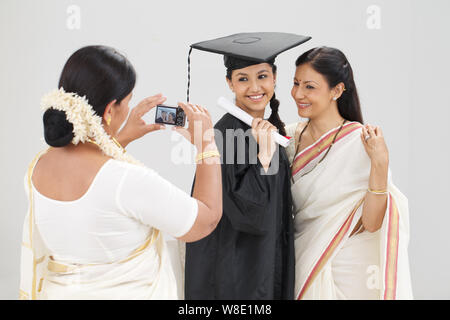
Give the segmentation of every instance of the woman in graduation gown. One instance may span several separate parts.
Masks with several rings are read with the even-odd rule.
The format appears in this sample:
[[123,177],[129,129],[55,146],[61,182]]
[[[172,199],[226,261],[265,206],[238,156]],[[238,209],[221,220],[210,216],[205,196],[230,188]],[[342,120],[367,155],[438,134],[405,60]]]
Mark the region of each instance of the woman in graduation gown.
[[295,216],[295,235],[296,269],[295,298],[300,299],[410,299],[412,295],[408,258],[409,225],[408,200],[393,183],[389,168],[389,156],[381,128],[368,125],[364,126],[360,105],[351,67],[345,55],[336,48],[320,47],[307,51],[297,59],[292,95],[297,105],[299,117],[310,119],[287,126],[287,132],[296,140],[286,149],[292,165],[293,184],[292,188]]
[[[251,127],[227,113],[215,125],[218,148],[221,152],[223,192],[223,215],[216,229],[204,239],[186,245],[185,284],[185,299],[293,299],[294,267],[293,223],[290,187],[290,171],[288,159],[284,148],[274,144],[271,140],[271,131],[278,129],[281,134],[285,135],[284,125],[278,115],[279,103],[275,96],[276,67],[273,60],[266,63],[254,62],[225,55],[224,60],[227,71],[226,80],[230,88],[234,92],[236,105],[254,117]],[[273,112],[267,121],[262,119],[268,103]],[[224,139],[217,139],[220,134]]]

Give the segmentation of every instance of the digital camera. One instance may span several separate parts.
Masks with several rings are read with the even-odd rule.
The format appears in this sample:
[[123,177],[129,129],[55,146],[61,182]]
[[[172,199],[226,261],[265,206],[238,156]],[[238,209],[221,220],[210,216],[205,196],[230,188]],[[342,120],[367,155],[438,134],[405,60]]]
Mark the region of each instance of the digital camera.
[[181,107],[175,107],[163,105],[158,105],[156,109],[155,119],[155,123],[158,123],[178,126],[183,127],[184,127],[186,118],[185,114]]

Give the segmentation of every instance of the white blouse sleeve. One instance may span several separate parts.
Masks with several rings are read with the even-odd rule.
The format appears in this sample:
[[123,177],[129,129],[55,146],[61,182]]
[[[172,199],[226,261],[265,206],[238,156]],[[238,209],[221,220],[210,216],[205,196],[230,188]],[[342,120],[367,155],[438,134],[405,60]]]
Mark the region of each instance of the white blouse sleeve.
[[294,123],[287,125],[285,128],[287,136],[289,136],[291,137],[289,145],[286,147],[286,151],[289,161],[290,164],[292,164],[293,158],[294,160],[296,146],[295,135],[295,133],[298,123]]
[[117,190],[117,194],[116,198],[117,204],[124,214],[139,221],[144,224],[162,231],[174,237],[179,237],[185,235],[192,227],[196,219],[198,212],[198,207],[197,200],[191,197],[185,192],[160,176],[154,171],[150,169],[131,165],[127,169]]

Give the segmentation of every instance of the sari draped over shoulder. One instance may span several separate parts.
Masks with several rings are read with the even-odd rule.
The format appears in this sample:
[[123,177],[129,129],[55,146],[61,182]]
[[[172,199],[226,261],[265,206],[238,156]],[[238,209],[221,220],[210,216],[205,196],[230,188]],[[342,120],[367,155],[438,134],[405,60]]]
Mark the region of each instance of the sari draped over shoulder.
[[[292,170],[292,191],[295,215],[295,242],[296,270],[295,293],[297,299],[412,299],[412,292],[407,251],[409,239],[409,219],[408,200],[393,183],[389,171],[387,207],[381,229],[372,233],[360,229],[363,204],[369,181],[371,163],[360,138],[362,124],[355,122],[348,122],[343,126],[327,156],[323,158],[339,129],[335,128],[326,133],[313,144],[295,155],[295,143],[291,143],[287,150]],[[287,134],[295,139],[297,124],[287,126]],[[359,231],[350,236],[353,230]]]
[[19,297],[22,300],[51,299],[112,299],[116,300],[137,299],[178,299],[177,286],[168,251],[161,232],[153,228],[149,231],[149,235],[142,245],[125,258],[118,261],[103,263],[88,264],[70,263],[66,261],[57,261],[47,249],[35,223],[34,212],[33,194],[31,184],[32,171],[39,158],[45,151],[39,153],[29,166],[25,179],[25,187],[29,200],[29,207],[24,224],[21,257],[21,273]]

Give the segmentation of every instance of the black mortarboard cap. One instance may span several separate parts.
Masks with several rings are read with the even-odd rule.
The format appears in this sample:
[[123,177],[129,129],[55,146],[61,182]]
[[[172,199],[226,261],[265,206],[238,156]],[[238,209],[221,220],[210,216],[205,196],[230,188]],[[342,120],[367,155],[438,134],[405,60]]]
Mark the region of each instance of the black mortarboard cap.
[[257,63],[262,63],[267,62],[272,63],[277,55],[283,52],[299,45],[311,39],[311,37],[289,33],[273,32],[258,32],[256,33],[241,33],[206,41],[199,42],[191,45],[188,58],[188,80],[187,101],[189,101],[190,73],[190,55],[193,48],[200,50],[224,55],[226,57],[232,57]]
[[310,37],[288,33],[272,32],[262,32],[258,33],[241,33],[198,43],[192,44],[191,47],[199,50],[211,52],[257,62],[267,62],[274,59],[278,54],[297,46],[311,39]]

